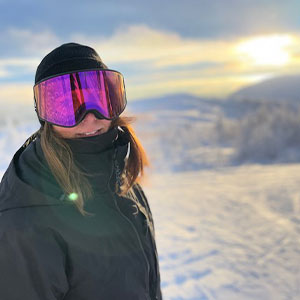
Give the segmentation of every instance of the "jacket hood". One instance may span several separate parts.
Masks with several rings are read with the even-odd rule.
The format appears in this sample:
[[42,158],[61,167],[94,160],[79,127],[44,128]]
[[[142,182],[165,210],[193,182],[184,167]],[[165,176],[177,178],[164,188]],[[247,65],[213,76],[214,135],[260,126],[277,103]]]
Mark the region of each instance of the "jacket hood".
[[[20,157],[31,168],[30,164],[32,160],[25,158],[29,154],[41,164],[40,167],[48,168],[40,146],[40,138],[38,134],[35,138],[28,143],[27,140],[22,147],[20,147],[14,155],[7,169],[2,178],[0,186],[0,212],[18,208],[37,206],[62,205],[73,205],[60,188],[58,185],[55,189],[57,192],[55,195],[42,192],[27,182],[20,176],[18,166],[20,162]],[[113,128],[101,135],[76,139],[64,139],[72,150],[74,156],[74,160],[78,159],[79,165],[82,160],[90,157],[94,159],[103,152],[112,154],[104,156],[108,161],[104,162],[109,164],[110,170],[117,160],[122,171],[125,164],[124,160],[127,155],[129,143],[127,132],[119,128]],[[84,171],[90,172],[91,168],[96,166],[89,160],[87,167]],[[49,182],[49,176],[47,179],[47,170],[43,173],[39,172],[43,178],[40,179]],[[39,168],[37,163],[34,168]]]

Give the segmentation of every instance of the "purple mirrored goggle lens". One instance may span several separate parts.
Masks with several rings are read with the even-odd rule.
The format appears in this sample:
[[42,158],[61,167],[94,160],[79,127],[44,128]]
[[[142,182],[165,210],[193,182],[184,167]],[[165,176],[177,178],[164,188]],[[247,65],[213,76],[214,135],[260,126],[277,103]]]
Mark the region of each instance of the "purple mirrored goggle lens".
[[103,118],[111,120],[117,117],[124,111],[127,102],[125,88],[124,79],[121,73],[113,70],[103,69],[93,70],[81,71],[65,74],[61,74],[57,76],[49,78],[37,83],[34,87],[34,93],[36,109],[40,119],[56,125],[67,127],[72,127],[80,122],[88,110],[96,111]]

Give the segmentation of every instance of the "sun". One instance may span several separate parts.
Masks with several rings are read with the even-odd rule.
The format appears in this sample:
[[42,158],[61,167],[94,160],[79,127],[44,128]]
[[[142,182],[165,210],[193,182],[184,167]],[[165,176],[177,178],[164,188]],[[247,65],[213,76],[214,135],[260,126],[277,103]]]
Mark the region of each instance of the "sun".
[[293,38],[289,35],[273,35],[269,36],[262,36],[249,39],[245,40],[241,42],[235,47],[235,51],[239,58],[244,61],[249,62],[254,65],[263,65],[282,66],[287,64],[290,62],[291,58],[287,48],[293,43]]

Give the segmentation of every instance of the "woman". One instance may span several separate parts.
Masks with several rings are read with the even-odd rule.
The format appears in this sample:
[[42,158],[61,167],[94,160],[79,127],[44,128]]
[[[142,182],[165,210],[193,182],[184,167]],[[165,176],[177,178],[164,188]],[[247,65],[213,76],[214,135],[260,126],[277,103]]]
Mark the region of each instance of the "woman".
[[41,125],[40,129],[30,137],[15,154],[1,181],[0,192],[0,299],[11,300],[25,299],[32,300],[51,300],[150,299],[162,299],[160,287],[160,276],[152,216],[147,200],[138,182],[147,163],[145,152],[129,124],[129,118],[119,117],[126,105],[125,86],[121,73],[108,69],[94,49],[75,43],[67,43],[55,49],[43,58],[36,71],[34,91],[35,109]]

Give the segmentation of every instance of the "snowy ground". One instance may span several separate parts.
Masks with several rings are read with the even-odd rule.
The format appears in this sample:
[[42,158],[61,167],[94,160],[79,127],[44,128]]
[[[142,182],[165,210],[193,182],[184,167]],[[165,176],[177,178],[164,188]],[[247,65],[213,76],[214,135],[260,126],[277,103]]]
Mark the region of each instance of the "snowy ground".
[[300,207],[299,180],[300,164],[292,165],[277,165],[265,166],[255,165],[239,167],[230,167],[217,170],[207,170],[174,174],[154,175],[144,190],[151,201],[156,227],[158,248],[160,259],[163,292],[165,299],[220,299],[224,300],[247,299],[279,300],[284,299],[300,299]]
[[[258,299],[267,300],[300,300],[300,199],[299,186],[300,162],[281,164],[275,160],[272,164],[258,164],[254,160],[267,158],[272,151],[267,148],[277,136],[274,132],[273,119],[254,117],[250,119],[244,118],[245,107],[233,104],[203,101],[187,98],[183,107],[180,103],[180,95],[171,109],[162,101],[147,102],[148,108],[140,108],[137,131],[153,163],[153,167],[144,186],[153,212],[160,263],[163,295],[165,300],[198,300],[205,299],[228,300]],[[14,153],[39,124],[28,110],[28,120],[18,124],[9,117],[0,124],[0,174],[1,178]],[[235,152],[243,154],[239,156],[253,162],[248,165],[238,165],[230,159]],[[282,118],[289,129],[295,122],[294,131],[299,133],[298,125],[288,112]],[[231,139],[235,141],[252,141],[252,151],[245,153],[241,143],[227,143]],[[292,156],[297,158],[299,143],[297,136],[291,138]],[[284,153],[283,148],[286,144],[284,130],[275,153]],[[260,128],[249,132],[250,124],[257,124],[256,120],[263,120]],[[221,112],[223,116],[222,122],[216,123]],[[263,135],[256,135],[264,125]],[[266,136],[276,137],[266,142]],[[252,110],[252,104],[247,104],[247,109]],[[237,121],[237,116],[246,122]]]

